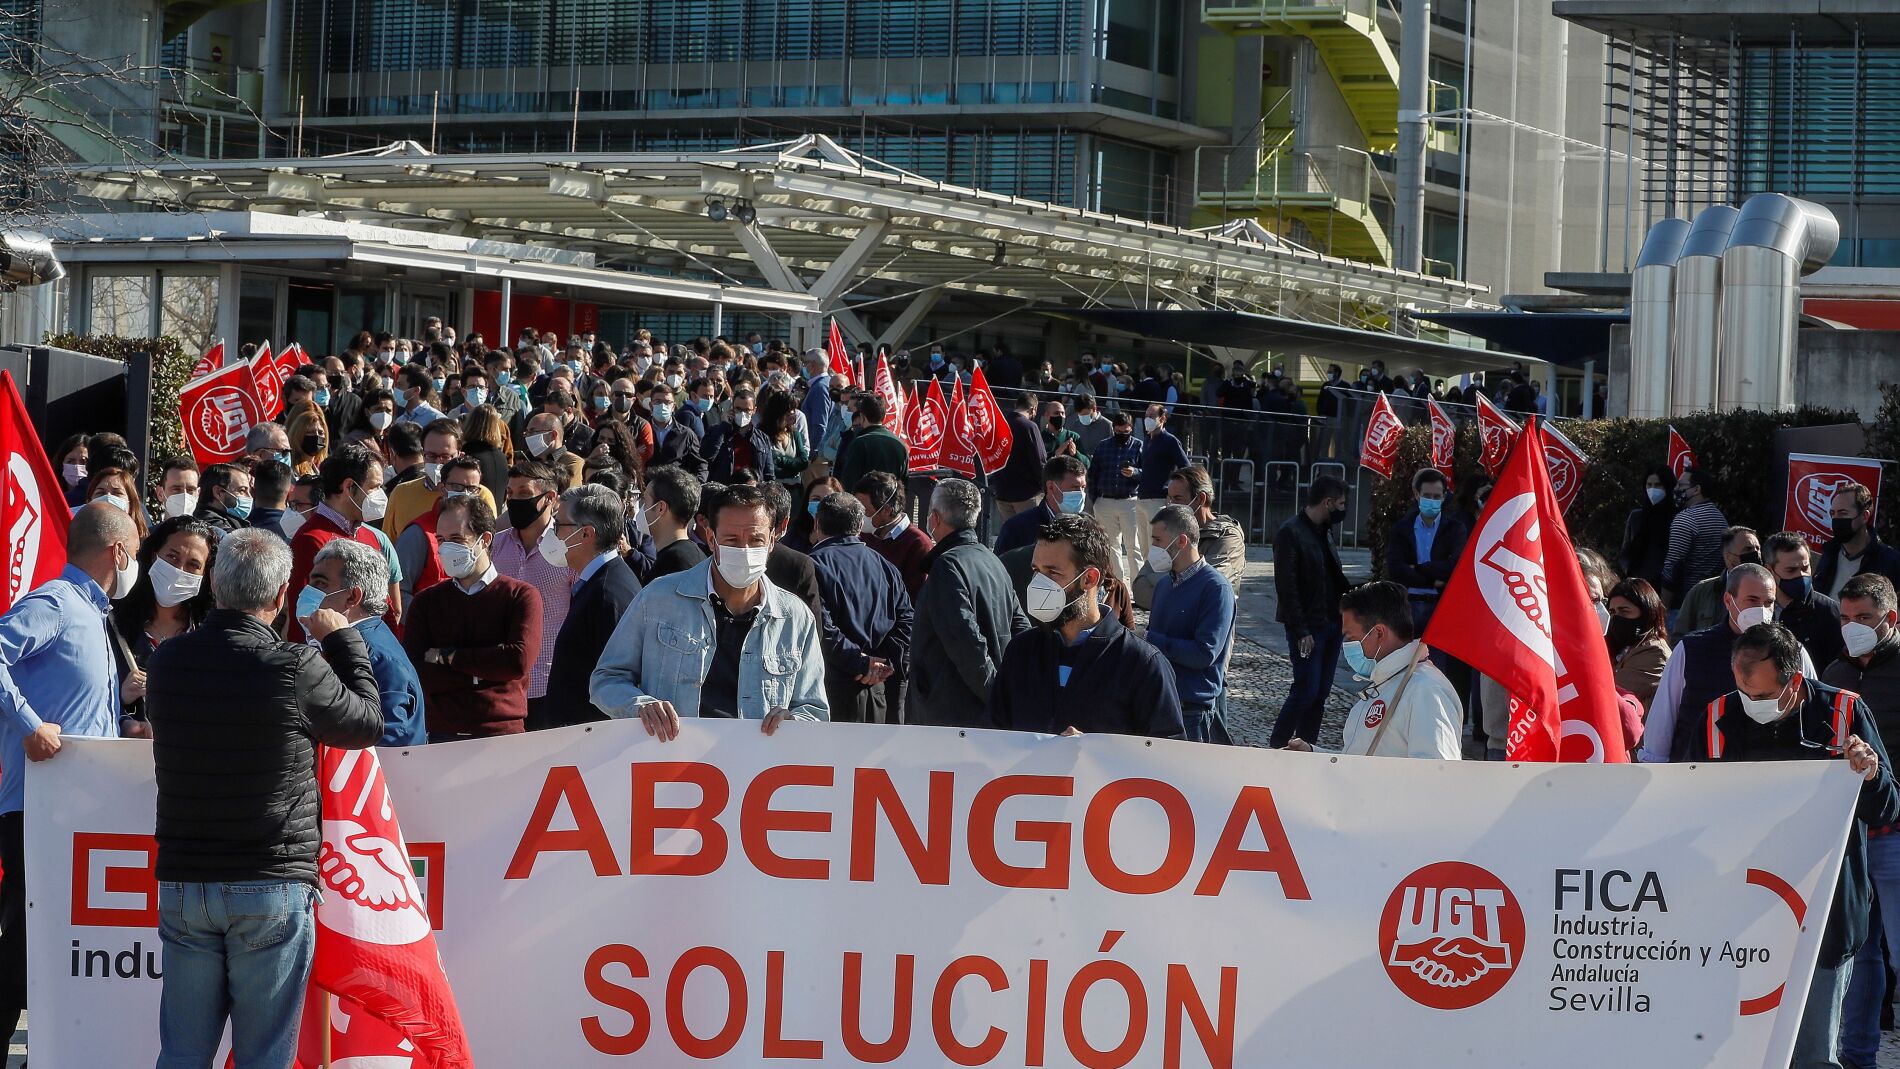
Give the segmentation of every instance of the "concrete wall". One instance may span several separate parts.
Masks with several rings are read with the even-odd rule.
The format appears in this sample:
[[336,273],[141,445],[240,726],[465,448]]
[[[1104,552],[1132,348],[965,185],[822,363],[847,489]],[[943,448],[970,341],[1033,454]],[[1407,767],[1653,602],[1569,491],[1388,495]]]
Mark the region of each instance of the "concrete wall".
[[[1857,412],[1862,421],[1873,420],[1881,403],[1881,384],[1900,382],[1900,331],[1841,331],[1809,328],[1799,330],[1795,375],[1795,403]],[[1628,326],[1616,326],[1612,327],[1609,360],[1609,394],[1607,415],[1620,418],[1628,415]]]

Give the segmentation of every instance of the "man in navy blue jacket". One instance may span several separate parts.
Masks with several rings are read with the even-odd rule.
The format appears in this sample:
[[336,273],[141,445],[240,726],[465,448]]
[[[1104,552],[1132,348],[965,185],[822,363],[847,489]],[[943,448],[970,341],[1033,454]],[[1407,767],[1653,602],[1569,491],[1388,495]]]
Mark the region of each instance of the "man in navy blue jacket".
[[549,538],[560,540],[566,565],[575,575],[568,611],[555,638],[548,679],[547,704],[550,726],[564,726],[610,719],[592,704],[587,688],[609,638],[641,590],[639,579],[617,550],[625,529],[623,501],[617,493],[601,485],[582,485],[563,492]]
[[825,685],[833,722],[886,723],[887,704],[884,684],[908,658],[913,620],[912,605],[900,571],[859,537],[864,519],[863,505],[851,494],[833,493],[820,500],[813,527],[820,540],[810,553],[824,611],[819,621],[826,668]]
[[1158,403],[1149,405],[1138,430],[1144,437],[1141,464],[1138,473],[1137,494],[1141,536],[1145,537],[1153,517],[1167,502],[1168,485],[1173,473],[1191,463],[1183,445],[1175,435],[1166,429],[1170,414],[1167,406]]
[[1159,651],[1122,626],[1100,603],[1100,591],[1111,565],[1107,538],[1092,516],[1063,514],[1040,531],[1034,551],[1026,611],[1039,624],[1013,638],[1006,650],[989,698],[990,717],[995,727],[1051,734],[1110,733],[1180,739],[1185,733],[1173,669]]
[[1199,548],[1200,527],[1192,512],[1183,505],[1167,505],[1156,514],[1151,525],[1153,537],[1147,557],[1158,576],[1146,639],[1167,659],[1173,669],[1187,738],[1192,741],[1228,743],[1228,732],[1214,712],[1224,686],[1224,675],[1233,639],[1236,600],[1228,581],[1202,559]]

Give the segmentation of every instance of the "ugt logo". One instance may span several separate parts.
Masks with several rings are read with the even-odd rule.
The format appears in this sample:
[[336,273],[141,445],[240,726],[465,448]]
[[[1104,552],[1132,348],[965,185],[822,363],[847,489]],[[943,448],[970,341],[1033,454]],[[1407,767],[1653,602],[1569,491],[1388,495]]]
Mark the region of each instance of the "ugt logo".
[[1430,1008],[1449,1010],[1470,1008],[1494,996],[1508,981],[1520,961],[1525,935],[1524,915],[1509,888],[1487,870],[1464,862],[1447,861],[1426,866],[1410,874],[1392,891],[1383,911],[1379,931],[1381,960],[1394,984],[1412,1000]]

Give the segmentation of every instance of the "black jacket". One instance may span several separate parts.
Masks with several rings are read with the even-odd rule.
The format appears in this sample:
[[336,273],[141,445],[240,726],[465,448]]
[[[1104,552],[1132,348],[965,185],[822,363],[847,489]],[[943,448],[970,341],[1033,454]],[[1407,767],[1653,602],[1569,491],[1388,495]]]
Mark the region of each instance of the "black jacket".
[[1805,648],[1818,671],[1831,664],[1846,647],[1841,631],[1839,603],[1820,592],[1817,587],[1804,602],[1791,603],[1782,609],[1779,622],[1794,634]]
[[1174,739],[1184,738],[1183,720],[1172,667],[1162,654],[1106,612],[1076,649],[1067,686],[1058,684],[1064,638],[1052,627],[1033,627],[1010,642],[990,695],[989,710],[993,727],[1058,735],[1071,726],[1084,733],[1110,733]]
[[213,505],[202,505],[193,513],[193,518],[215,529],[220,536],[248,527],[247,521],[239,518],[223,508]]
[[1006,423],[1012,435],[1011,449],[1002,467],[992,475],[992,488],[998,501],[1019,502],[1028,500],[1043,492],[1043,472],[1047,457],[1040,431],[1026,415],[1012,410],[1006,416]]
[[1437,589],[1439,584],[1448,582],[1461,556],[1469,534],[1462,521],[1450,512],[1442,512],[1435,527],[1428,560],[1418,561],[1414,525],[1419,513],[1415,507],[1391,528],[1386,545],[1386,570],[1389,578],[1409,588]]
[[749,469],[754,472],[760,485],[776,479],[771,440],[756,424],[741,429],[729,419],[709,430],[701,444],[700,452],[708,464],[708,481],[730,484],[734,473],[736,445],[742,435],[751,447],[752,459]]
[[550,720],[556,727],[609,719],[591,704],[588,691],[590,678],[608,639],[642,586],[626,562],[616,556],[583,582],[571,598],[567,614],[555,639],[546,694]]
[[1274,572],[1277,600],[1276,617],[1295,638],[1326,628],[1338,628],[1341,622],[1339,601],[1348,586],[1337,554],[1328,540],[1325,530],[1315,525],[1301,509],[1276,531],[1273,547]]
[[915,602],[907,712],[908,723],[966,727],[987,725],[991,689],[1010,640],[1030,626],[1006,572],[998,558],[978,540],[973,530],[958,530],[936,544],[926,559],[927,578]]
[[798,596],[810,610],[816,625],[822,625],[825,618],[814,565],[808,555],[781,542],[774,543],[768,556],[766,570],[767,577],[773,584]]
[[247,615],[224,609],[212,611],[198,628],[163,643],[148,661],[146,709],[151,726],[157,783],[157,879],[186,882],[294,880],[315,884],[321,832],[316,757],[317,743],[355,749],[376,745],[384,730],[379,691],[363,638],[354,628],[342,627],[325,638],[321,651],[282,640],[270,627]]
[[700,437],[692,429],[675,422],[665,434],[664,441],[660,440],[661,429],[656,424],[654,430],[656,443],[652,457],[646,466],[676,465],[704,483],[708,476],[708,462],[702,454]]
[[354,424],[362,409],[362,399],[353,391],[332,386],[330,403],[323,411],[327,428],[329,432],[328,441],[334,442],[342,441],[343,437]]
[[1817,665],[1823,681],[1829,685],[1852,691],[1861,696],[1883,739],[1890,736],[1900,739],[1900,638],[1891,633],[1870,652],[1866,666],[1842,653],[1832,664]]
[[[1870,535],[1870,545],[1862,554],[1857,575],[1874,572],[1885,576],[1900,588],[1900,549],[1885,544]],[[1816,589],[1825,593],[1832,588],[1842,551],[1841,541],[1835,538],[1825,546],[1814,566],[1814,582]]]

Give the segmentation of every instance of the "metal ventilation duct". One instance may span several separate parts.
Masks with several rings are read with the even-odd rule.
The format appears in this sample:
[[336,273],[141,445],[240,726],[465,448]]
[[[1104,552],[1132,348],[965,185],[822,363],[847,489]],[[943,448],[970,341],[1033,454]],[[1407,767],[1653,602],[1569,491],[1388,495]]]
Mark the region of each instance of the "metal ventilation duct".
[[1673,346],[1668,388],[1669,414],[1678,415],[1714,408],[1717,396],[1721,290],[1721,258],[1740,213],[1733,207],[1721,205],[1706,208],[1696,216],[1683,243],[1674,271]]
[[1655,418],[1667,415],[1676,262],[1691,228],[1687,219],[1669,218],[1657,223],[1648,231],[1631,278],[1631,317],[1628,415],[1633,418]]
[[1800,276],[1823,267],[1838,247],[1841,232],[1833,213],[1821,205],[1780,194],[1758,194],[1744,203],[1721,259],[1722,294],[1718,404],[1723,408],[1745,408],[1774,411],[1792,409]]

